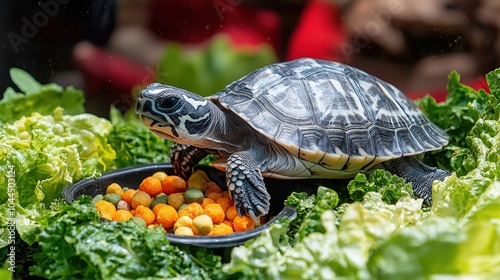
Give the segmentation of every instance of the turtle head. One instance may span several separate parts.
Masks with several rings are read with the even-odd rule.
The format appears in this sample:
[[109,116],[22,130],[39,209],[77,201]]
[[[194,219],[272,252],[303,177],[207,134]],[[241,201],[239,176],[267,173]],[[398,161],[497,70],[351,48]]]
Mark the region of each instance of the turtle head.
[[153,83],[139,93],[136,108],[136,113],[140,115],[142,123],[154,133],[161,137],[183,144],[192,144],[197,142],[202,136],[209,126],[210,122],[211,107],[213,104],[206,99],[189,91],[174,87],[157,83]]

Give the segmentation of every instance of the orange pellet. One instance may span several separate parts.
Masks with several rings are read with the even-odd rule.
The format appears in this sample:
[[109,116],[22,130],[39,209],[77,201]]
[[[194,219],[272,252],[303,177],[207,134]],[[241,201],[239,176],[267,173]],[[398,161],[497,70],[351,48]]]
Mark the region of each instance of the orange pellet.
[[208,198],[203,198],[203,200],[201,204],[201,205],[204,209],[206,205],[207,206],[208,204],[212,204],[216,202],[212,199]]
[[134,189],[129,189],[122,194],[121,199],[125,201],[130,205],[133,197],[138,190]]
[[228,190],[226,190],[222,192],[222,197],[230,197],[230,194]]
[[129,212],[131,211],[123,210],[117,210],[112,216],[112,220],[115,221],[127,221],[133,217],[133,215]]
[[230,207],[226,212],[226,216],[229,221],[232,221],[238,214],[236,209],[236,205],[235,207],[234,205]]
[[148,226],[154,223],[156,219],[155,215],[151,209],[142,205],[139,205],[136,209],[135,217],[136,216],[142,218],[146,223],[147,227]]
[[162,203],[158,203],[160,204],[155,205],[153,209],[153,213],[155,214],[156,217],[158,215],[158,211],[162,208],[167,206],[169,205]]
[[216,225],[212,231],[211,235],[220,235],[231,234],[233,233],[233,229],[232,227],[227,225],[227,224],[222,223],[217,225]]
[[169,195],[173,193],[179,192],[183,192],[187,190],[187,186],[186,181],[179,177],[180,176],[170,175],[172,176],[168,176],[163,180],[162,185],[162,189],[165,194]]
[[208,195],[213,192],[220,193],[222,193],[222,189],[214,182],[212,181],[208,181],[210,182],[206,183],[205,195]]
[[208,198],[209,198],[215,201],[220,198],[222,197],[222,193],[212,192],[208,194],[207,197]]
[[253,229],[254,227],[254,222],[248,215],[247,215],[240,216],[236,216],[233,220],[233,227],[236,232],[241,232]]
[[116,209],[114,205],[110,202],[104,200],[100,200],[95,203],[96,210],[97,209],[100,213],[102,218],[109,220],[112,220],[113,215],[116,211]]
[[221,223],[222,225],[222,223],[227,225],[231,227],[232,229],[233,227],[233,223],[230,221],[226,219],[227,220],[223,220]]
[[176,210],[171,206],[167,205],[166,207],[161,208],[158,212],[157,219],[157,223],[161,225],[166,229],[173,227],[176,222],[178,218],[178,214]]
[[225,218],[225,213],[221,205],[219,204],[214,203],[212,204],[208,204],[208,205],[204,207],[204,214],[205,214],[211,217],[214,224],[218,224],[222,222]]
[[147,193],[151,196],[153,197],[161,193],[162,191],[162,184],[160,180],[158,178],[150,176],[144,179],[139,186],[139,190]]
[[222,197],[215,200],[216,203],[221,205],[224,211],[224,213],[227,212],[230,207],[234,206],[234,202],[228,197]]
[[178,212],[179,217],[184,216],[188,216],[193,219],[198,216],[204,213],[203,209],[199,203],[190,203],[183,209]]

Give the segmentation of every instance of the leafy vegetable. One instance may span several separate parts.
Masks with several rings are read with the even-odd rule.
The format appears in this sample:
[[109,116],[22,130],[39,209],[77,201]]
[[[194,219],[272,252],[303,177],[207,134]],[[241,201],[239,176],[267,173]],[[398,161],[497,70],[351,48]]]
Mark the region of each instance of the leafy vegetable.
[[500,91],[497,90],[500,84],[500,78],[497,77],[500,73],[500,68],[486,76],[491,92],[485,113],[476,123],[465,140],[467,146],[457,151],[455,156],[452,160],[452,166],[456,167],[456,172],[458,176],[454,176],[434,185],[433,193],[438,193],[434,197],[433,211],[442,215],[448,215],[456,217],[460,217],[466,213],[476,203],[480,196],[493,182],[500,181],[500,160],[499,156],[500,148]]
[[474,125],[478,120],[485,109],[490,96],[483,90],[476,91],[469,87],[460,83],[460,77],[457,72],[453,72],[449,75],[448,90],[448,94],[445,102],[440,103],[436,103],[435,99],[429,96],[424,97],[416,102],[421,108],[425,115],[434,123],[446,131],[450,137],[449,145],[435,154],[432,158],[435,162],[430,163],[444,169],[452,170],[450,164],[450,160],[454,151],[459,148],[466,146],[465,139]]
[[435,218],[425,221],[419,228],[405,228],[390,237],[385,244],[377,249],[370,260],[369,267],[372,275],[377,275],[379,279],[429,279],[435,277],[470,279],[494,279],[500,274],[499,266],[500,262],[498,257],[499,253],[498,225],[487,222],[472,222],[462,225],[452,218]]
[[410,183],[405,183],[404,179],[392,174],[386,170],[378,169],[367,176],[364,174],[358,174],[354,179],[350,181],[347,187],[349,191],[351,199],[354,201],[361,201],[366,193],[371,192],[378,192],[382,194],[382,199],[386,202],[392,204],[396,203],[401,197],[410,197],[413,193],[412,188]]
[[12,279],[13,273],[6,268],[0,268],[0,279],[3,279],[8,280]]
[[8,227],[14,219],[16,229],[21,239],[29,244],[33,243],[37,232],[41,226],[39,219],[45,211],[45,207],[43,203],[48,204],[61,196],[62,189],[69,184],[86,177],[94,177],[113,167],[115,152],[107,143],[106,135],[112,126],[108,121],[89,114],[80,114],[75,116],[63,115],[63,108],[56,108],[53,115],[43,116],[35,112],[31,117],[23,117],[11,124],[5,124],[0,127],[0,138],[3,139],[0,145],[0,213],[0,248],[9,245]]
[[139,225],[133,222],[101,222],[89,196],[82,196],[70,205],[63,206],[58,214],[49,219],[49,225],[44,227],[38,239],[42,251],[34,256],[37,264],[30,269],[33,274],[51,279],[163,279],[168,278],[203,279],[219,279],[219,274],[215,273],[221,268],[220,258],[215,256],[205,249],[195,248],[183,250],[169,243],[165,237],[165,231],[160,227],[153,230]]
[[315,205],[316,197],[315,195],[309,195],[304,192],[296,193],[298,192],[294,192],[285,200],[284,204],[288,206],[293,207],[297,212],[297,217],[290,222],[287,219],[286,224],[289,228],[290,243],[293,244],[296,242],[295,238],[296,238],[304,219],[311,211]]
[[271,47],[266,45],[255,47],[257,49],[245,48],[237,48],[233,46],[227,37],[221,36],[215,36],[205,48],[185,51],[181,45],[176,43],[169,43],[162,61],[159,63],[156,78],[158,82],[167,84],[183,88],[204,96],[210,95],[216,93],[235,80],[240,78],[252,71],[272,63],[276,62],[276,58]]
[[317,195],[314,202],[314,205],[308,213],[304,216],[303,220],[298,229],[296,238],[297,242],[301,240],[312,232],[324,232],[324,228],[320,221],[319,217],[327,210],[333,209],[337,204],[339,200],[338,195],[335,191],[325,187],[319,187],[317,191]]
[[13,81],[24,93],[18,93],[12,88],[7,88],[0,103],[0,123],[10,123],[21,118],[23,116],[29,117],[33,112],[37,112],[42,115],[51,114],[56,107],[63,107],[67,114],[77,114],[85,112],[83,106],[84,101],[83,92],[72,87],[68,87],[64,90],[60,85],[52,84],[42,85],[27,73],[23,70],[16,68],[11,68],[10,74]]
[[[0,176],[6,178],[10,165],[15,174],[15,184],[22,187],[17,188],[17,200],[22,207],[37,201],[49,202],[60,196],[61,191],[63,187],[84,177],[96,176],[111,168],[115,155],[114,150],[107,144],[106,135],[111,128],[111,124],[107,121],[90,114],[81,114],[74,116],[63,115],[63,108],[57,108],[53,115],[43,116],[37,113],[29,117],[24,117],[12,124],[6,124],[0,128],[0,137],[4,140],[0,146]],[[0,186],[0,203],[6,203],[8,182],[4,181]]]
[[405,198],[394,205],[386,204],[379,193],[368,193],[362,203],[358,202],[349,204],[342,215],[331,209],[323,211],[320,215],[311,216],[303,221],[314,220],[320,225],[322,230],[311,232],[293,246],[283,242],[287,240],[287,228],[280,224],[274,225],[265,233],[249,244],[233,249],[230,263],[223,266],[223,270],[228,276],[250,279],[333,279],[344,277],[355,279],[371,279],[368,270],[367,263],[372,252],[392,233],[408,225],[416,224],[422,215],[421,202],[410,198]]

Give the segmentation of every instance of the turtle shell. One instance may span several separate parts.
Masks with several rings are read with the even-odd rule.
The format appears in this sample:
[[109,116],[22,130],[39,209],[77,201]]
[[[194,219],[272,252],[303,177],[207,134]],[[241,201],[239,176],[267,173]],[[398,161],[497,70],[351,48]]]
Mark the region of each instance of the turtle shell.
[[366,170],[383,161],[404,156],[414,155],[441,148],[448,143],[448,135],[428,119],[413,102],[394,86],[360,70],[340,63],[310,59],[300,59],[288,62],[273,64],[255,71],[229,85],[211,99],[225,108],[235,113],[257,131],[302,159],[329,169],[355,172],[361,170]]

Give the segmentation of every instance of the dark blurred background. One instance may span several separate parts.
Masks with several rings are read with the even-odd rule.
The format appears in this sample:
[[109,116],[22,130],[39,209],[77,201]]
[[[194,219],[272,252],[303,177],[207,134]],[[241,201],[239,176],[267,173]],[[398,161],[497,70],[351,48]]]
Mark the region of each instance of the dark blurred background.
[[[29,1],[25,0],[15,1],[0,1],[0,30],[1,42],[0,85],[2,85],[2,91],[8,86],[13,86],[7,71],[12,67],[23,68],[41,82],[46,83],[70,70],[74,70],[75,66],[72,60],[73,47],[82,40],[88,40],[99,46],[105,45],[115,25],[117,2],[110,0],[77,1],[73,0],[55,1]],[[44,9],[39,3],[45,3]]]
[[[179,43],[184,50],[203,48],[216,34],[225,33],[233,42],[234,49],[255,52],[255,46],[270,45],[276,61],[310,57],[339,61],[353,65],[396,85],[409,95],[416,98],[428,93],[443,99],[448,75],[453,69],[460,73],[463,81],[476,88],[485,87],[484,74],[500,65],[500,18],[500,0],[425,0],[419,1],[397,0],[309,0],[195,0],[173,1],[147,0],[99,0],[87,1],[65,0],[22,1],[0,1],[0,34],[1,38],[0,59],[0,92],[13,85],[8,72],[11,67],[21,67],[42,83],[55,82],[64,86],[73,85],[86,91],[88,111],[98,112],[144,84],[160,78],[158,71],[160,61],[169,66],[164,50],[173,49],[171,42]],[[176,69],[169,69],[165,76],[172,77]],[[194,72],[192,79],[202,79]],[[175,59],[188,60],[184,56]]]

